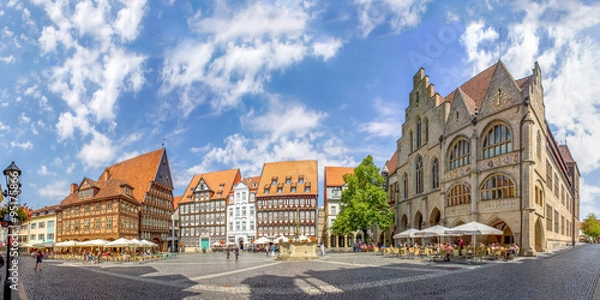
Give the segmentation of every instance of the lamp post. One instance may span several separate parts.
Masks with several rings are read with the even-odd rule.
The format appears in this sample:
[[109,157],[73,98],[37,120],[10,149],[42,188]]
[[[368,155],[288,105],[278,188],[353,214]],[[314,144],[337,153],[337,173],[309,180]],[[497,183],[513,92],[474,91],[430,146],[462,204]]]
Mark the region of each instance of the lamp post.
[[[9,273],[12,266],[11,253],[12,244],[11,237],[11,231],[18,208],[18,196],[21,192],[20,188],[21,184],[19,181],[19,177],[22,172],[13,161],[3,172],[6,177],[6,183],[8,190],[3,191],[3,195],[7,198],[7,206],[9,213],[5,215],[3,221],[7,222],[7,239],[6,246],[7,250],[6,257],[6,270],[3,295],[4,299],[11,299],[11,288],[9,278]],[[13,250],[18,251],[18,248]]]

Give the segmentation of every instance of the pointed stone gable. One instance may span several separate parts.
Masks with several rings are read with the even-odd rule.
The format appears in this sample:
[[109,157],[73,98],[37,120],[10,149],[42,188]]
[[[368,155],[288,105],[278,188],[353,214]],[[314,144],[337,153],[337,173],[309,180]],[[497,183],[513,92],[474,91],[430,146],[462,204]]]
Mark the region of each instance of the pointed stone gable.
[[[194,175],[183,194],[180,204],[194,201],[194,197],[193,192],[203,190],[198,188],[204,183],[210,191],[210,200],[217,199],[223,199],[227,198],[233,186],[241,180],[241,177],[239,169],[230,169],[232,170],[227,170],[207,173]],[[219,189],[221,194],[219,197]]]

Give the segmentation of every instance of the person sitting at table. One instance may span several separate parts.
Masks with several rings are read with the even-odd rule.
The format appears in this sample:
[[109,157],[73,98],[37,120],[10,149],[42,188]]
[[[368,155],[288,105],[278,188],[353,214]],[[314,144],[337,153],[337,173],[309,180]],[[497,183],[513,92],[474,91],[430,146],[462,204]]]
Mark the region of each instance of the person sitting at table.
[[504,259],[507,260],[510,256],[511,255],[516,256],[516,253],[518,248],[516,244],[517,243],[512,243],[514,244],[511,244],[507,251],[505,251],[504,255]]

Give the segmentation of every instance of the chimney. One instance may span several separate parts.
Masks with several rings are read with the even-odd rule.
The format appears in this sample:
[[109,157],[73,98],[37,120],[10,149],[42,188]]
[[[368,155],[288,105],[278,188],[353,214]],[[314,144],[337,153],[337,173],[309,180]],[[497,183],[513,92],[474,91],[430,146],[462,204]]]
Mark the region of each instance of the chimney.
[[71,186],[71,193],[75,193],[76,192],[78,188],[78,184],[74,183],[72,183]]

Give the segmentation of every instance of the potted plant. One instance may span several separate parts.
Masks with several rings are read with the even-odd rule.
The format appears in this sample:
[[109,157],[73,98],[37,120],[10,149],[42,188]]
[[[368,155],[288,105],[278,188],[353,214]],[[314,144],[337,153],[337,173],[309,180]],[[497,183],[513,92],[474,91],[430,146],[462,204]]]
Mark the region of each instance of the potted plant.
[[[13,220],[14,224],[21,224],[25,223],[30,219],[32,215],[32,210],[26,205],[28,204],[24,204],[15,209],[16,216],[13,215]],[[11,211],[7,205],[2,205],[0,208],[0,222],[3,228],[8,226],[8,221],[5,221],[5,216],[7,217],[11,215]]]

